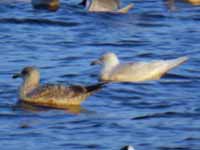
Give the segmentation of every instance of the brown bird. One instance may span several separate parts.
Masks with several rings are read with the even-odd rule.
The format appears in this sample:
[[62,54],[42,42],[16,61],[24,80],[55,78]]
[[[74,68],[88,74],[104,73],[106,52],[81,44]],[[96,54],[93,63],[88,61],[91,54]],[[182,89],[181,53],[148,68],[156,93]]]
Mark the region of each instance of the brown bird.
[[20,86],[19,95],[20,100],[29,103],[41,106],[44,106],[58,108],[63,108],[61,109],[68,108],[72,105],[79,105],[89,96],[100,89],[101,89],[104,84],[105,83],[100,83],[88,86],[72,85],[67,87],[62,85],[56,85],[50,84],[44,85],[40,85],[39,80],[40,82],[40,74],[37,68],[32,66],[28,66],[30,67],[25,67],[21,72],[14,75],[13,74],[13,78],[23,77],[23,84]]
[[33,8],[37,8],[35,9],[40,8],[47,9],[51,11],[56,11],[60,6],[60,4],[59,0],[31,0],[31,1]]

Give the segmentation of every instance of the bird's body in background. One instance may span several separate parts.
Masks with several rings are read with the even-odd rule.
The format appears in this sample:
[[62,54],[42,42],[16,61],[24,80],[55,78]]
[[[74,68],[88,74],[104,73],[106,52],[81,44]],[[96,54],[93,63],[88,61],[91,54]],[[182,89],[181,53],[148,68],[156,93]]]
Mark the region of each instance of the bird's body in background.
[[38,8],[47,9],[51,11],[56,11],[60,6],[60,1],[58,0],[31,0],[31,1],[33,8]]
[[133,4],[130,4],[125,7],[121,8],[120,7],[120,0],[83,0],[80,4],[84,5],[90,13],[91,12],[103,12],[120,13],[127,13],[132,7],[133,9]]

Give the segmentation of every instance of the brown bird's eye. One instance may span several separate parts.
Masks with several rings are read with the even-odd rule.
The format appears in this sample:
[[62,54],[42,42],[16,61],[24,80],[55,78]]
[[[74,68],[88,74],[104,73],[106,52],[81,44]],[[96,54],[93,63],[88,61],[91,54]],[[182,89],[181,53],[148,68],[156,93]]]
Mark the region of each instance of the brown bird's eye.
[[24,69],[22,72],[23,75],[27,75],[29,73],[27,69]]

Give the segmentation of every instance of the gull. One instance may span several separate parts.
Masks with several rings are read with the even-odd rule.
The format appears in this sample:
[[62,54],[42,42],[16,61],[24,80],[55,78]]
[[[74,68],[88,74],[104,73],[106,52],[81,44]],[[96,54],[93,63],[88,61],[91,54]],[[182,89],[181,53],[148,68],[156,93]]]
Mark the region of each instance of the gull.
[[185,62],[188,58],[189,57],[180,57],[175,59],[167,60],[156,60],[149,62],[139,62],[121,63],[117,57],[114,53],[109,52],[105,54],[97,60],[92,62],[91,65],[101,64],[102,65],[102,69],[100,75],[100,80],[106,82],[140,82],[150,80],[157,80],[161,78],[165,73],[174,68]]
[[60,4],[59,0],[31,0],[31,1],[33,8],[42,8],[47,9],[51,11],[55,11],[59,8]]
[[40,106],[44,106],[58,108],[63,108],[61,109],[67,108],[70,106],[77,106],[81,104],[86,98],[100,89],[101,89],[104,84],[105,83],[100,83],[88,86],[73,85],[69,86],[57,85],[52,84],[40,85],[39,80],[40,82],[40,74],[37,68],[33,66],[29,66],[24,68],[21,72],[13,75],[13,78],[17,78],[19,77],[23,78],[23,83],[20,87],[19,93],[19,97],[22,101]]
[[119,150],[135,150],[133,146],[129,145],[123,147]]
[[91,12],[105,12],[122,13],[126,13],[131,9],[133,8],[133,4],[130,4],[125,7],[121,8],[120,7],[120,0],[83,0],[80,4],[84,5],[90,13]]

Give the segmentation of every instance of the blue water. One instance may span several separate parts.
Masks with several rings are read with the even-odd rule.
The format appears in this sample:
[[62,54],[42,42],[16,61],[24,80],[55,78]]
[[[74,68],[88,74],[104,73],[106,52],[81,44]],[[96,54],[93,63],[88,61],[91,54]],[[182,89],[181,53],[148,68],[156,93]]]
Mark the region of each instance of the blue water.
[[[27,150],[39,150],[43,149],[54,150],[72,149],[77,150],[119,150],[123,145],[131,144],[138,150],[200,150],[200,145],[200,62],[200,7],[181,2],[176,3],[177,10],[173,12],[167,9],[164,1],[150,0],[143,1],[139,0],[129,0],[121,2],[123,6],[131,2],[135,3],[135,8],[126,15],[103,14],[89,14],[82,7],[78,6],[79,0],[62,0],[60,9],[56,12],[50,12],[43,10],[33,10],[30,3],[23,2],[1,3],[0,8],[0,129],[0,150],[22,149]],[[159,81],[132,84],[128,83],[108,85],[100,91],[90,97],[79,107],[62,110],[39,108],[30,105],[18,104],[17,91],[21,81],[11,79],[12,75],[28,65],[34,65],[41,69],[42,83],[77,84],[86,85],[96,83],[99,67],[94,67],[89,65],[91,61],[108,51],[115,52],[122,61],[138,61],[158,59],[168,59],[186,55],[190,57],[189,61],[177,68],[171,71]]]

